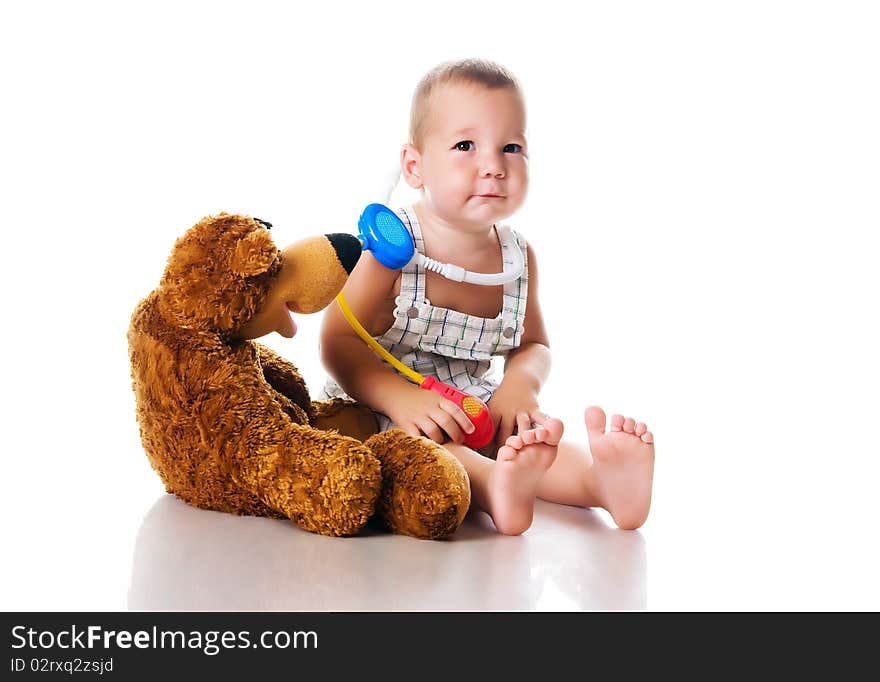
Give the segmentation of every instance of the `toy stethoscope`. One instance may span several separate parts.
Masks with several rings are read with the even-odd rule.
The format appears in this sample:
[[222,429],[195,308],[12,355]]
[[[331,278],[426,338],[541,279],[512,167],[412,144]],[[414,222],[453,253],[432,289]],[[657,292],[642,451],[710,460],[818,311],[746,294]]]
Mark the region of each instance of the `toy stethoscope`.
[[[501,273],[490,274],[469,272],[459,266],[438,262],[416,251],[411,235],[396,213],[382,204],[372,203],[365,208],[358,222],[359,236],[364,252],[369,250],[382,265],[390,269],[399,270],[414,262],[451,280],[489,286],[506,284],[517,279],[522,275],[524,263],[521,251],[516,245],[513,249],[514,262]],[[341,292],[337,296],[337,301],[346,320],[371,349],[405,376],[421,388],[433,391],[452,401],[463,410],[475,427],[474,432],[466,436],[464,444],[474,449],[482,448],[493,440],[495,429],[488,408],[482,401],[453,387],[438,381],[433,377],[425,377],[403,364],[378,343],[360,324]]]

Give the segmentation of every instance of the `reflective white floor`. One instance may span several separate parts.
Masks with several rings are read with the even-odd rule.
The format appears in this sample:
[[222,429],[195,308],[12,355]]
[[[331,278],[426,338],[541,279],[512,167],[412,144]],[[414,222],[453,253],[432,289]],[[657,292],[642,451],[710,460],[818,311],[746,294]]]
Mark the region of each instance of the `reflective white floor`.
[[229,516],[194,509],[169,496],[162,496],[149,511],[137,535],[128,605],[132,609],[195,610],[261,609],[327,611],[364,610],[536,610],[643,609],[646,605],[646,556],[642,534],[613,531],[592,511],[542,504],[535,525],[522,537],[499,537],[484,514],[472,514],[450,542],[426,542],[370,529],[359,537],[339,539],[318,536],[296,529],[284,521]]

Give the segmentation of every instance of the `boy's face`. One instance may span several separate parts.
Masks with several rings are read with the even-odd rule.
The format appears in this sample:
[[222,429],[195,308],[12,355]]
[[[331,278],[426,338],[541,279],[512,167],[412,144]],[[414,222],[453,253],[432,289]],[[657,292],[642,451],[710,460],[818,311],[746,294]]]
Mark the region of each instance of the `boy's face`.
[[423,188],[425,202],[438,218],[449,224],[461,227],[484,228],[514,213],[524,202],[528,188],[528,166],[525,133],[525,112],[522,100],[516,91],[506,88],[490,89],[478,84],[447,83],[439,87],[431,94],[420,151],[408,145],[403,154],[404,174],[410,186]]

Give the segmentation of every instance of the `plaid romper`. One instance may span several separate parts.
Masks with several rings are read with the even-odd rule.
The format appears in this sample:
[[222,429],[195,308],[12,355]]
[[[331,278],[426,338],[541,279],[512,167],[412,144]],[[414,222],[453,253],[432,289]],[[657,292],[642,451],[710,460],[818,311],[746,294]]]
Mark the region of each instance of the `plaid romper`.
[[[489,401],[499,383],[493,376],[494,359],[519,346],[523,334],[528,286],[528,265],[525,239],[506,225],[497,225],[497,229],[505,267],[512,265],[511,248],[521,248],[525,264],[521,278],[504,285],[502,310],[495,319],[481,318],[450,309],[432,306],[425,296],[425,268],[411,263],[401,271],[400,294],[395,298],[394,324],[375,340],[406,365],[424,376],[431,376],[485,402]],[[412,236],[416,250],[424,254],[424,244],[416,213],[411,207],[398,209],[397,213]],[[327,380],[322,397],[347,397],[335,381]],[[380,430],[391,428],[391,420],[386,416],[377,412]]]

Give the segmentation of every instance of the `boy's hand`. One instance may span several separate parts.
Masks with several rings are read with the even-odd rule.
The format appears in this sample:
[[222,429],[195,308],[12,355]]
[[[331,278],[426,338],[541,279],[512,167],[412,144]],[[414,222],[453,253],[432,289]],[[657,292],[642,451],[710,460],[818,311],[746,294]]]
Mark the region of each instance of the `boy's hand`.
[[411,435],[423,435],[440,444],[449,441],[462,444],[467,434],[474,432],[475,427],[462,409],[453,402],[434,392],[408,385],[383,410],[397,426]]
[[502,382],[487,405],[496,427],[496,433],[495,442],[497,446],[503,445],[517,428],[518,421],[528,420],[528,423],[542,423],[546,416],[538,406],[537,393],[516,385],[512,382]]

